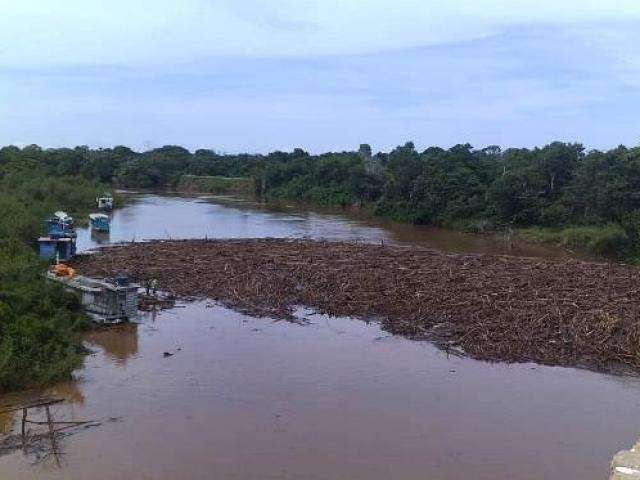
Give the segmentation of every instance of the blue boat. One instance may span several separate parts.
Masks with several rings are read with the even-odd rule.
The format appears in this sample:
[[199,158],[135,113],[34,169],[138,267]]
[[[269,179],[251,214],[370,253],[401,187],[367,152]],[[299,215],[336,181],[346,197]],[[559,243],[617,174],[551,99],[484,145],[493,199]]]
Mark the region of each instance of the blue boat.
[[99,232],[109,232],[110,228],[110,220],[108,215],[104,214],[94,213],[89,216],[92,230]]
[[76,253],[76,239],[77,235],[75,231],[73,219],[64,212],[58,211],[51,217],[46,220],[45,224],[47,235],[38,239],[40,257],[47,260],[64,261],[70,260]]
[[53,238],[69,238],[76,237],[73,218],[69,216],[63,211],[56,211],[54,215],[45,221],[45,225],[48,235]]

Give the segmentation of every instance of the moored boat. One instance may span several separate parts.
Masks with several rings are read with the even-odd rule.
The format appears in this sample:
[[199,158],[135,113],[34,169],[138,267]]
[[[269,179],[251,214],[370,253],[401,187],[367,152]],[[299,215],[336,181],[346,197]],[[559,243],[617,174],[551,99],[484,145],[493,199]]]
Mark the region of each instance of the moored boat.
[[40,257],[47,260],[65,261],[73,258],[76,252],[76,235],[73,218],[62,211],[58,211],[44,222],[48,236],[38,237],[39,251]]
[[47,233],[51,238],[59,238],[63,237],[67,238],[71,238],[76,236],[73,218],[62,211],[56,211],[52,217],[48,218],[45,222]]
[[111,211],[113,208],[113,196],[109,193],[104,193],[104,194],[96,198],[96,202],[99,209],[105,211]]
[[89,215],[92,230],[99,232],[109,232],[110,228],[110,220],[108,215],[99,213],[94,213]]
[[100,280],[75,274],[74,269],[64,265],[57,265],[47,272],[46,276],[51,280],[60,283],[68,290],[79,294],[81,303],[86,313],[95,321],[101,323],[115,323],[123,321],[135,321],[138,309],[138,293],[139,285],[129,282],[128,278],[124,276],[112,279],[104,279]]

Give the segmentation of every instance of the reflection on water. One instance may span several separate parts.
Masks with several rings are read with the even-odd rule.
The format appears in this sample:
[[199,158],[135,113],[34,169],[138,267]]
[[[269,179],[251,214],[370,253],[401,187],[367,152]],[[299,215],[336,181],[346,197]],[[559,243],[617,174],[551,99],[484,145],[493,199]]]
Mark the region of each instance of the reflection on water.
[[530,365],[491,364],[448,356],[429,344],[391,336],[372,323],[314,315],[307,316],[308,326],[250,318],[225,309],[196,303],[181,309],[162,312],[158,319],[138,326],[138,350],[124,362],[115,361],[113,353],[94,342],[98,354],[88,357],[76,383],[68,394],[81,401],[73,406],[74,418],[103,420],[114,417],[123,419],[66,438],[64,468],[60,471],[34,469],[18,454],[0,458],[0,470],[11,479],[91,479],[152,478],[157,480],[226,478],[419,479],[601,479],[606,477],[612,453],[631,443],[640,430],[640,419],[636,415],[640,390],[639,379],[606,376],[590,372]]
[[80,229],[78,235],[78,247],[81,251],[111,242],[167,238],[179,239],[194,238],[308,237],[335,240],[361,240],[365,242],[419,245],[452,252],[491,253],[543,257],[565,257],[569,254],[562,249],[516,242],[507,242],[499,236],[466,234],[431,227],[397,223],[365,215],[356,211],[335,210],[311,211],[292,206],[265,204],[250,200],[219,196],[193,197],[146,195],[135,194],[130,197],[137,200],[112,214],[110,234],[106,237],[97,237],[88,229]]
[[[264,203],[253,200],[221,196],[207,196],[207,200],[226,207],[258,212],[291,216],[303,222],[311,216],[319,215],[326,221],[337,219],[340,223],[348,222],[363,228],[358,238],[370,242],[384,242],[396,244],[419,245],[454,253],[480,253],[549,258],[563,258],[576,255],[565,249],[525,242],[502,233],[479,235],[453,231],[430,226],[408,224],[395,222],[387,219],[376,217],[369,213],[356,208],[326,208],[315,207],[310,211],[299,206],[280,203]],[[385,235],[379,235],[380,230]]]
[[0,433],[5,434],[9,433],[12,429],[14,424],[15,418],[14,420],[15,414],[13,413],[2,412],[0,415]]
[[[64,398],[70,406],[77,405],[82,405],[85,400],[84,394],[81,385],[78,381],[67,381],[42,389],[19,392],[15,392],[3,395],[0,399],[0,433],[5,434],[15,431],[16,427],[21,415],[21,411],[7,412],[2,412],[3,410],[31,402],[40,397],[47,397]],[[41,412],[42,409],[34,409],[30,412]]]
[[82,405],[85,401],[85,397],[80,383],[76,381],[69,381],[67,382],[63,382],[48,388],[44,392],[45,396],[49,396],[57,398],[65,398],[70,403],[74,405]]
[[135,356],[138,352],[138,324],[134,323],[127,323],[91,332],[86,335],[86,339],[90,346],[98,346],[102,348],[105,354],[109,356],[113,361],[120,365],[125,365],[128,359]]
[[91,229],[90,237],[91,241],[97,245],[104,245],[110,243],[110,234],[107,232],[100,232],[92,230]]

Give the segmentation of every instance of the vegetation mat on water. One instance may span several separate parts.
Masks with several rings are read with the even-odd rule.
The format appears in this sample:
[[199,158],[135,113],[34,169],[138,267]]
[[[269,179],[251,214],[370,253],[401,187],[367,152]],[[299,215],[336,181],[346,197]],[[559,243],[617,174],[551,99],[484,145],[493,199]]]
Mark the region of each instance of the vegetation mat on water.
[[99,253],[78,258],[74,264],[80,273],[98,277],[113,276],[125,268],[137,282],[157,277],[163,290],[169,290],[180,297],[207,296],[248,314],[283,318],[290,317],[297,305],[305,305],[330,315],[380,319],[384,330],[417,339],[429,339],[444,347],[462,351],[476,358],[488,360],[531,361],[554,365],[585,366],[601,370],[624,367],[621,371],[640,372],[640,270],[629,265],[591,263],[573,260],[559,261],[486,255],[451,255],[423,248],[283,239],[252,239],[248,240],[197,240],[138,243],[105,248]]

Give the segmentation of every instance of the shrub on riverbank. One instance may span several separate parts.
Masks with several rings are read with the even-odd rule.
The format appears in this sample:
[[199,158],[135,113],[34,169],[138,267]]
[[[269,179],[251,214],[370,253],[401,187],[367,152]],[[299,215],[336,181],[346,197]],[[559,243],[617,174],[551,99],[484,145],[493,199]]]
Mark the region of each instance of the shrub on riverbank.
[[553,244],[572,250],[583,250],[597,256],[616,256],[623,257],[630,254],[631,241],[627,233],[621,226],[614,224],[603,226],[579,226],[555,229],[535,227],[519,230],[518,235],[528,241]]
[[47,281],[43,276],[44,266],[32,250],[14,241],[3,241],[0,252],[0,391],[39,385],[68,378],[71,372],[82,363],[80,332],[89,324],[76,296],[65,291],[58,285]]
[[69,177],[58,178],[47,175],[37,164],[11,162],[0,166],[0,267],[0,391],[40,385],[67,378],[82,361],[80,332],[88,323],[76,296],[66,292],[59,286],[46,281],[43,274],[47,265],[39,259],[35,250],[37,237],[43,233],[43,220],[55,210],[65,210],[75,216],[82,223],[94,205],[96,194],[104,188],[86,179]]
[[183,175],[175,188],[180,192],[193,193],[209,193],[232,194],[251,194],[255,192],[255,187],[253,179],[248,177],[232,177],[210,176]]

